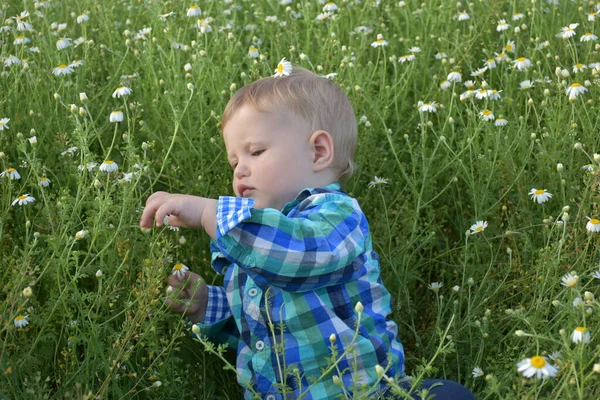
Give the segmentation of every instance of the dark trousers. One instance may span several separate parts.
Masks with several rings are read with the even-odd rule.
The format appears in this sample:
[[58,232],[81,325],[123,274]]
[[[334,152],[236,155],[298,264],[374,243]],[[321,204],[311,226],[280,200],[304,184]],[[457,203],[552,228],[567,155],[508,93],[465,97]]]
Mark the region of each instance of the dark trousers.
[[[418,394],[421,389],[429,389],[428,398],[431,397],[435,400],[475,400],[475,397],[470,390],[458,383],[453,381],[438,379],[426,379],[421,382],[420,387],[414,390],[411,394],[411,400],[424,400]],[[384,392],[380,399],[398,399],[390,394]],[[403,382],[400,386],[409,391],[411,387],[409,382]]]

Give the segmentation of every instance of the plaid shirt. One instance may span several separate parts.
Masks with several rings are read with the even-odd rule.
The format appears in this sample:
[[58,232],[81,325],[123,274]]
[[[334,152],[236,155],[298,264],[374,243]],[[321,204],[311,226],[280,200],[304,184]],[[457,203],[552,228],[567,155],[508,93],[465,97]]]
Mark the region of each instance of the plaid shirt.
[[[253,209],[254,199],[220,196],[217,206],[217,239],[211,241],[212,265],[217,272],[224,275],[224,286],[210,286],[207,310],[204,320],[197,324],[201,335],[237,349],[237,365],[238,381],[245,389],[245,399],[253,398],[252,390],[266,399],[282,399],[282,385],[287,387],[286,399],[294,399],[307,390],[304,399],[332,399],[343,392],[333,382],[332,375],[340,375],[345,389],[355,384],[372,384],[378,380],[374,368],[378,364],[388,369],[387,376],[398,377],[404,375],[404,357],[403,348],[397,337],[397,325],[389,319],[391,297],[381,281],[377,254],[373,250],[367,220],[356,201],[341,190],[337,182],[324,187],[305,189],[280,211],[271,208]],[[351,350],[341,361],[338,368],[315,384],[331,356],[331,343],[329,339],[333,333],[336,339],[334,343],[340,356],[351,345]],[[359,333],[355,342],[351,344],[357,320],[355,305],[360,301],[364,307]],[[296,368],[302,378],[299,382],[291,373]]]

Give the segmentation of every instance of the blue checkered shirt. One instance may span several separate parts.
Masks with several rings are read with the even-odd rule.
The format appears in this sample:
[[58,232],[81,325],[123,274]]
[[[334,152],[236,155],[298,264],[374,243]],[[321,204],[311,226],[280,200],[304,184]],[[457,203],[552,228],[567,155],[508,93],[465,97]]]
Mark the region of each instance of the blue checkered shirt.
[[[378,255],[373,251],[368,223],[356,200],[342,191],[337,182],[324,187],[305,189],[280,211],[271,208],[253,209],[254,199],[223,196],[218,199],[216,240],[211,240],[212,266],[217,272],[224,275],[224,286],[209,286],[209,299],[204,320],[197,324],[201,335],[219,343],[227,343],[237,350],[238,382],[244,387],[246,400],[252,398],[255,392],[265,399],[282,399],[284,390],[287,399],[295,399],[304,393],[303,399],[331,399],[342,393],[342,389],[333,383],[333,376],[338,375],[346,389],[359,384],[373,384],[378,380],[374,368],[378,364],[387,369],[387,376],[399,377],[404,375],[404,352],[397,335],[397,324],[387,318],[391,311],[391,297],[381,281]],[[316,382],[327,365],[332,353],[330,338],[333,333],[338,354],[348,351],[336,369]],[[357,339],[352,343],[358,317],[354,307],[360,300],[364,307]]]

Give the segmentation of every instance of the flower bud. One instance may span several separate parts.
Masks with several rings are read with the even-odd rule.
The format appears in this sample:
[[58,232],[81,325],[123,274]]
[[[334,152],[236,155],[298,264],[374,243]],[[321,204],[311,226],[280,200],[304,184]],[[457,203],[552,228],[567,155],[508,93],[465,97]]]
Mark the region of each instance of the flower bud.
[[200,333],[200,327],[198,325],[194,324],[192,327],[192,332],[197,335]]
[[562,163],[558,163],[556,166],[556,169],[558,173],[563,172],[564,168],[563,164]]
[[525,332],[522,330],[517,330],[516,332],[515,330],[515,334],[517,337],[521,337],[525,335]]
[[72,114],[76,114],[78,111],[78,109],[76,105],[74,104],[70,104],[70,111]]
[[95,276],[99,279],[103,277],[103,274],[101,270],[99,268],[96,272]]
[[364,307],[360,301],[358,302],[357,302],[355,307],[355,311],[360,314],[361,313],[364,311]]
[[32,295],[32,291],[31,287],[27,286],[29,287],[24,288],[22,292],[22,295],[25,297],[30,297]]
[[574,144],[574,149],[577,150],[581,150],[582,148],[582,144],[579,142],[578,142]]

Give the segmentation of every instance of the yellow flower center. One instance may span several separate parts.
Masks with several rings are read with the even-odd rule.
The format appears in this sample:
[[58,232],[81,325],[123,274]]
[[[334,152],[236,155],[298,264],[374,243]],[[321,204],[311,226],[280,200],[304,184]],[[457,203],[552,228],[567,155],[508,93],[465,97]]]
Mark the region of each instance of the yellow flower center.
[[62,64],[60,65],[56,68],[63,69],[67,68],[67,65],[66,64]]
[[114,161],[108,160],[104,162],[106,163],[105,164],[109,165],[114,164]]
[[506,50],[508,51],[512,51],[513,47],[511,44],[509,44],[506,46]]
[[42,177],[41,180],[41,181],[45,181],[48,179],[46,177]]
[[483,110],[483,114],[486,116],[489,116],[492,112],[490,110],[486,110],[484,112]]
[[280,63],[277,68],[277,69],[279,73],[283,73],[284,69],[284,65],[281,63]]
[[579,327],[575,328],[575,331],[582,333],[584,333],[588,331],[588,329],[584,327]]
[[27,195],[22,195],[17,198],[20,200],[24,200],[29,196]]
[[487,62],[489,63],[493,63],[494,61],[494,59],[488,59]]
[[579,63],[577,65],[576,63],[576,68],[582,68],[583,66],[583,64]]
[[572,84],[571,85],[572,88],[576,87],[580,87],[582,85],[578,83],[574,83]]
[[24,315],[20,315],[16,317],[15,320],[20,321],[24,320],[25,318],[25,316]]
[[179,263],[175,265],[174,268],[175,270],[180,271],[182,269],[183,265],[184,264]]
[[546,364],[546,360],[543,357],[539,356],[535,356],[531,358],[531,365],[535,368],[539,369],[543,368]]
[[521,57],[516,60],[520,63],[526,61],[526,58],[525,57]]
[[584,36],[588,37],[592,35],[593,34],[589,32],[587,33],[586,33],[582,36]]
[[254,52],[258,50],[256,47],[250,47],[250,49],[249,50],[253,52]]
[[327,5],[326,6],[336,5],[335,4],[334,2],[329,2],[325,4]]
[[15,39],[20,40],[24,39],[24,37],[22,34],[21,36],[16,36],[18,37]]
[[591,219],[589,222],[594,225],[600,224],[600,220],[596,219]]
[[198,5],[194,5],[189,8],[191,9],[197,9],[200,7]]
[[476,232],[482,232],[484,230],[483,226],[477,226],[475,229]]
[[539,189],[535,191],[535,195],[540,195],[544,194],[545,190],[541,189]]
[[384,40],[382,39],[378,39],[377,42],[378,43],[380,44],[384,42]]
[[8,171],[10,173],[12,173],[16,171],[14,168],[9,168]]

